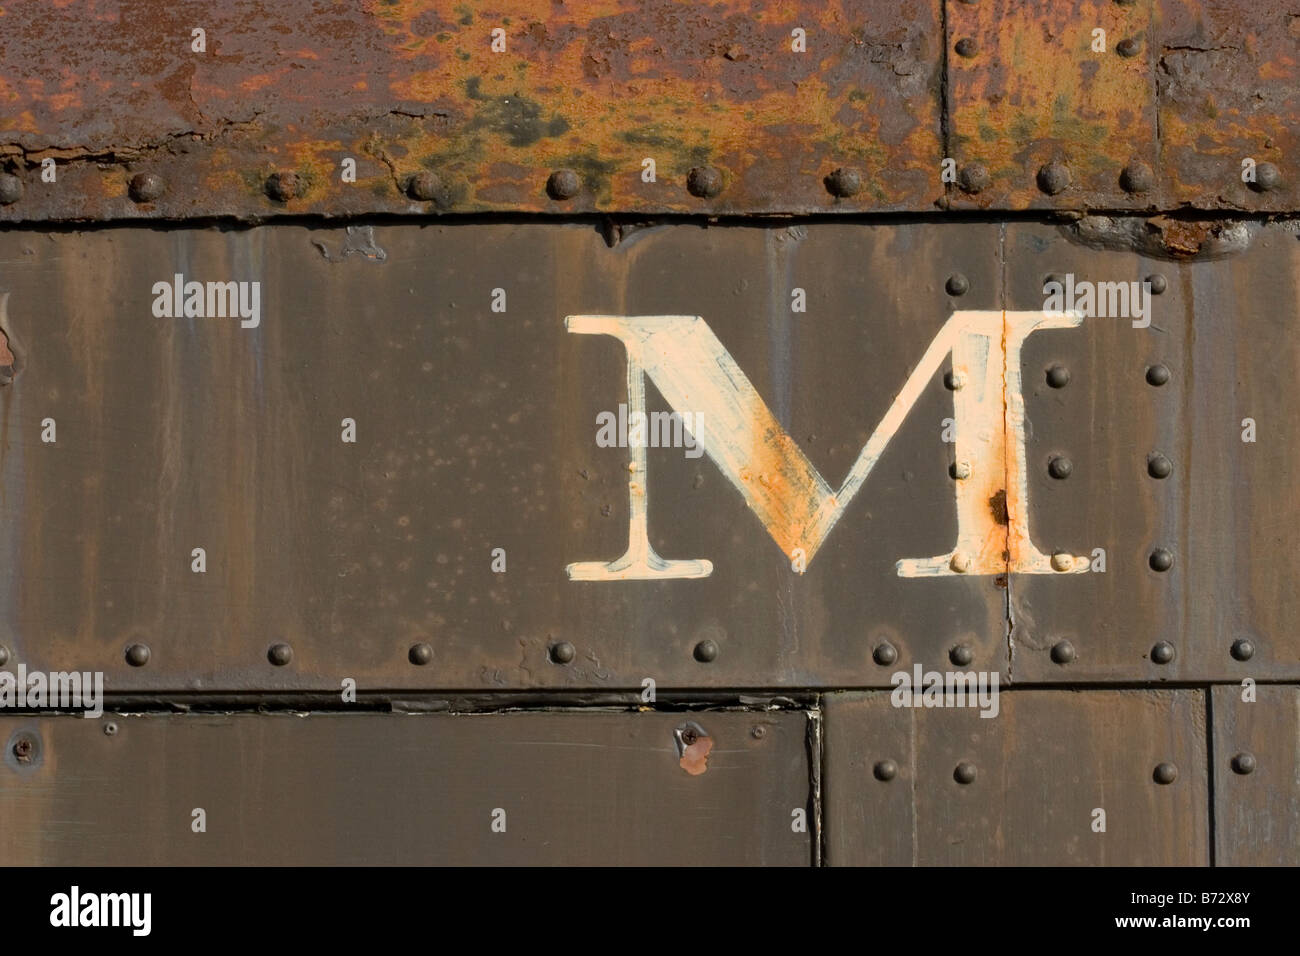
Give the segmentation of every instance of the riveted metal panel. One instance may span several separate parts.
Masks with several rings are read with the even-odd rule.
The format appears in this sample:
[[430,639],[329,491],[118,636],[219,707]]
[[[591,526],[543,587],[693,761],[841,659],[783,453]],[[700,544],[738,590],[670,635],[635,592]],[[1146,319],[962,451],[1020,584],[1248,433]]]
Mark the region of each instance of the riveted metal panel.
[[[1206,705],[1202,691],[1003,691],[995,717],[983,718],[978,708],[897,708],[888,692],[828,695],[824,701],[826,753],[823,782],[826,863],[836,865],[1204,865],[1209,863],[1209,823],[1205,733]],[[1159,783],[1154,779],[1161,764],[1176,768],[1172,783]],[[876,767],[891,762],[893,775]]]
[[[1081,244],[1078,237],[1106,234],[1098,220],[1084,220],[1079,227],[1008,226],[1008,295],[1020,308],[1043,303],[1044,277],[1072,275],[1074,283],[1139,282],[1156,274],[1167,290],[1151,297],[1150,326],[1135,328],[1144,319],[1091,317],[1075,330],[1046,333],[1029,340],[1024,350],[1032,533],[1042,548],[1105,549],[1106,571],[1058,579],[1015,575],[1011,581],[1013,678],[1018,681],[1294,679],[1300,675],[1300,650],[1292,623],[1297,613],[1293,574],[1285,555],[1285,530],[1300,522],[1300,501],[1286,477],[1300,469],[1300,442],[1289,396],[1300,366],[1292,332],[1300,294],[1300,247],[1292,230],[1279,226],[1236,226],[1198,240],[1214,258],[1176,262]],[[1057,363],[1070,370],[1069,385],[1051,388],[1044,371]],[[1053,479],[1049,462],[1060,455],[1074,464],[1068,479]],[[1148,368],[1168,368],[1168,382],[1157,386],[1148,382]],[[1167,550],[1173,566],[1153,571],[1152,555]],[[1051,650],[1066,641],[1074,657],[1057,663]],[[1167,461],[1166,477],[1152,477],[1155,458]]]
[[1230,866],[1270,865],[1294,866],[1300,863],[1300,689],[1292,685],[1223,685],[1212,688],[1213,796],[1216,864]]
[[[851,507],[801,574],[712,460],[679,449],[650,449],[645,489],[652,545],[664,558],[712,560],[712,576],[696,580],[590,582],[567,579],[568,563],[615,560],[628,547],[629,450],[597,446],[597,415],[627,402],[626,351],[614,337],[565,333],[566,314],[700,314],[813,465],[838,487],[953,307],[998,308],[998,227],[822,225],[761,228],[667,227],[640,231],[611,249],[590,225],[386,226],[346,232],[287,225],[232,232],[123,230],[2,237],[9,329],[21,366],[5,393],[3,529],[15,572],[0,610],[12,659],[40,669],[105,670],[109,690],[336,690],[350,676],[363,688],[601,688],[639,691],[647,676],[666,688],[885,686],[895,668],[941,663],[955,643],[969,646],[974,668],[1005,670],[1005,582],[996,574],[902,579],[895,562],[950,551],[957,533],[944,424],[954,400],[936,369]],[[155,318],[153,285],[178,273],[198,281],[219,274],[263,283],[261,325],[244,330],[237,319]],[[144,666],[128,665],[125,650],[138,643],[150,649]],[[288,664],[271,664],[268,648],[285,642],[293,653]],[[888,641],[897,655],[887,666],[873,662],[874,648]],[[432,661],[413,665],[409,650],[427,642]],[[969,290],[956,299],[945,288],[959,271]],[[550,648],[568,642],[572,660],[553,663]],[[792,312],[793,289],[807,292],[807,312]],[[343,419],[356,420],[356,443],[342,442]],[[42,442],[44,419],[57,421],[57,442]],[[194,548],[205,548],[206,571],[194,573]],[[696,658],[704,641],[718,651],[711,663]],[[506,312],[491,311],[495,289],[505,294]],[[504,549],[504,573],[493,573],[495,548]],[[760,461],[752,479],[774,480]]]
[[[0,804],[6,823],[0,842],[0,862],[6,865],[423,864],[711,864],[807,866],[812,862],[813,827],[805,712],[662,714],[607,713],[480,715],[276,715],[4,718],[0,724],[7,751],[0,772]],[[684,770],[678,732],[697,735],[687,746],[708,751]],[[14,758],[14,744],[27,739],[26,762]],[[205,832],[196,832],[195,808],[204,810]],[[797,827],[796,809],[809,816],[808,827]]]

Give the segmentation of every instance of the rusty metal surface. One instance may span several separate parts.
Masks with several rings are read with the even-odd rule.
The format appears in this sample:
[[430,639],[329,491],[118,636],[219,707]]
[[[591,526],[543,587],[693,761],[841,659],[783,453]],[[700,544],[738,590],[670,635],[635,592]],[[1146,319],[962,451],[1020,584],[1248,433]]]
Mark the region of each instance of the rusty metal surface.
[[1300,863],[1300,690],[1292,685],[1259,685],[1248,689],[1239,684],[1212,688],[1215,861],[1222,866],[1294,866]]
[[[1068,582],[1019,575],[1011,580],[1012,675],[1015,682],[1142,681],[1237,681],[1246,676],[1273,680],[1300,678],[1300,648],[1293,625],[1298,613],[1294,569],[1287,557],[1286,531],[1300,522],[1300,499],[1288,477],[1300,471],[1300,442],[1291,396],[1300,365],[1293,329],[1300,301],[1300,246],[1293,231],[1275,226],[1239,230],[1239,251],[1206,261],[1174,262],[1078,244],[1071,229],[1017,223],[1006,228],[1007,294],[1017,303],[1041,302],[1044,276],[1073,274],[1076,282],[1137,281],[1163,275],[1167,291],[1151,297],[1150,328],[1137,328],[1126,318],[1089,318],[1077,330],[1046,332],[1027,341],[1024,352],[1030,471],[1031,525],[1045,550],[1060,542],[1085,550],[1106,549],[1106,572],[1080,575]],[[1072,375],[1066,388],[1050,388],[1043,372],[1058,363]],[[1048,465],[1058,455],[1074,464],[1068,480],[1051,478]],[[1169,570],[1153,571],[1151,555],[1162,548],[1173,557]],[[1146,370],[1160,365],[1170,370],[1167,383],[1153,387]],[[1169,463],[1166,477],[1152,477],[1151,463],[1158,456]],[[1067,641],[1074,657],[1058,664],[1052,652]],[[1243,442],[1243,420],[1256,422],[1255,442]],[[1156,646],[1169,643],[1173,659],[1161,663]]]
[[[889,692],[826,695],[825,728],[824,816],[826,863],[836,865],[1204,865],[1210,862],[1205,726],[1206,708],[1204,691],[1061,691],[1015,690],[1001,694],[998,716],[985,720],[976,709],[921,709],[892,707]],[[1156,782],[1156,768],[1169,763],[1177,770],[1171,783]],[[1098,809],[1105,810],[1105,832],[1095,830]],[[958,782],[961,764],[972,779]],[[877,765],[892,763],[892,774]]]
[[[677,731],[684,715],[648,713],[532,713],[466,717],[423,715],[274,715],[3,718],[0,730],[6,749],[0,772],[0,809],[6,822],[0,844],[3,865],[492,865],[810,865],[814,838],[805,712],[756,713],[700,712],[690,716],[713,743],[704,771],[692,775],[679,766]],[[14,757],[14,744],[25,737],[31,744],[25,763]],[[205,832],[195,832],[195,808],[205,811]],[[504,811],[504,831],[492,829],[496,810]],[[807,813],[808,826],[795,827],[795,810]]]

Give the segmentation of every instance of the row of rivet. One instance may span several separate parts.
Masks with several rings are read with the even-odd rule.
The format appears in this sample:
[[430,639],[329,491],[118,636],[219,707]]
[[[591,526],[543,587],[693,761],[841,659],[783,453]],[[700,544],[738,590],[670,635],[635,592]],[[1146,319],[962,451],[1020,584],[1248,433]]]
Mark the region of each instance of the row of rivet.
[[[1230,765],[1234,772],[1241,775],[1251,774],[1256,768],[1257,762],[1253,754],[1243,750],[1232,757]],[[1174,783],[1178,776],[1178,767],[1170,762],[1162,762],[1153,769],[1152,778],[1157,784],[1166,785]],[[898,765],[894,760],[886,759],[876,762],[873,766],[873,776],[878,780],[884,782],[892,781],[898,775]],[[976,766],[968,761],[962,761],[954,768],[953,777],[958,784],[968,785],[974,782],[978,774]]]

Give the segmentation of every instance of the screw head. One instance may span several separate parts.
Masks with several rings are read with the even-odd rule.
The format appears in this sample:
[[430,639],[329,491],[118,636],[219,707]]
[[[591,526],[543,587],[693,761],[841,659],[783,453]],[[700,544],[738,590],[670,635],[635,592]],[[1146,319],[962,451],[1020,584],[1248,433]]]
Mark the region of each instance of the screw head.
[[554,663],[563,665],[572,662],[575,657],[575,649],[572,643],[565,641],[559,641],[549,647],[549,654],[550,660]]
[[979,47],[977,41],[972,38],[967,37],[958,40],[953,49],[961,56],[965,58],[971,58],[977,55]]
[[967,785],[971,783],[976,779],[977,773],[977,769],[972,763],[966,762],[961,762],[956,767],[953,775],[956,782],[963,785]]
[[959,390],[965,386],[967,380],[965,373],[958,371],[946,371],[944,377],[944,384],[947,389],[954,391]]
[[1059,665],[1065,665],[1073,662],[1076,657],[1076,653],[1072,643],[1067,640],[1061,640],[1051,648],[1050,655],[1053,662]]
[[408,658],[411,664],[418,666],[423,666],[429,664],[433,658],[433,648],[429,643],[423,642],[412,644],[408,652]]
[[1240,775],[1247,775],[1252,773],[1256,768],[1256,759],[1253,754],[1244,751],[1238,753],[1232,758],[1231,765],[1234,772]]
[[887,642],[882,642],[875,647],[873,651],[873,659],[876,664],[880,666],[888,666],[894,664],[898,657],[897,651],[893,645]]
[[1172,463],[1167,457],[1159,453],[1153,453],[1148,458],[1148,473],[1152,478],[1159,479],[1164,479],[1170,476],[1172,472]]
[[1135,161],[1128,164],[1121,172],[1120,181],[1121,188],[1126,192],[1133,194],[1148,192],[1154,185],[1154,173],[1151,167],[1143,162]]
[[755,725],[751,730],[751,736],[755,739],[764,739],[767,733],[767,729],[762,725]]
[[1074,560],[1073,555],[1065,552],[1054,552],[1050,559],[1051,568],[1058,572],[1066,572],[1071,570],[1074,566]]
[[1273,191],[1281,185],[1282,179],[1280,171],[1276,165],[1270,162],[1262,162],[1257,164],[1255,171],[1255,181],[1249,184],[1251,188],[1258,192]]
[[991,176],[986,166],[976,161],[965,165],[958,172],[958,185],[965,192],[969,194],[978,194],[991,185]]
[[1120,41],[1116,46],[1116,51],[1121,57],[1130,58],[1135,56],[1141,51],[1141,40],[1136,37],[1128,37]]
[[1247,661],[1251,659],[1255,652],[1253,642],[1247,639],[1238,639],[1231,644],[1230,653],[1235,660],[1242,661]]
[[36,748],[35,743],[31,736],[26,734],[22,734],[15,739],[12,745],[12,753],[19,763],[30,763]]
[[1146,281],[1149,285],[1151,293],[1155,295],[1163,294],[1167,289],[1168,283],[1166,277],[1162,274],[1157,273],[1147,277]]
[[546,189],[551,198],[557,200],[567,200],[577,196],[581,189],[581,181],[576,171],[567,168],[553,171],[547,179]]
[[873,767],[873,774],[876,779],[883,782],[888,782],[896,777],[898,769],[896,762],[889,759],[885,759],[875,763]]
[[1155,387],[1161,387],[1169,382],[1171,375],[1169,368],[1162,364],[1156,364],[1147,368],[1145,376],[1147,383]]
[[1167,762],[1162,762],[1155,767],[1153,773],[1153,778],[1157,784],[1168,785],[1173,783],[1177,779],[1178,773],[1178,768],[1173,763]]
[[419,201],[431,201],[437,199],[442,191],[442,183],[440,177],[435,173],[429,170],[423,170],[414,174],[407,180],[406,191],[409,197]]
[[721,172],[713,166],[701,166],[692,168],[688,173],[687,180],[687,189],[690,194],[699,198],[713,198],[721,193],[723,186],[723,182]]
[[968,462],[960,461],[952,464],[949,469],[950,475],[954,480],[965,480],[969,478],[972,472],[971,467]]
[[136,643],[127,647],[125,653],[125,659],[130,666],[137,667],[141,667],[148,663],[151,655],[150,649],[147,645],[140,643]]
[[1172,662],[1175,656],[1175,648],[1170,642],[1162,641],[1155,644],[1151,650],[1150,657],[1154,663],[1163,665]]
[[857,194],[861,189],[861,176],[855,169],[837,168],[824,178],[824,185],[830,194],[839,198],[848,198]]
[[141,172],[132,177],[129,184],[129,195],[136,203],[146,203],[155,201],[162,196],[166,189],[165,180],[159,175],[152,172]]
[[1069,370],[1065,366],[1058,364],[1054,364],[1046,370],[1046,379],[1047,383],[1050,387],[1058,389],[1063,388],[1069,383],[1071,378]]
[[1048,471],[1052,478],[1060,480],[1067,479],[1072,473],[1073,466],[1071,460],[1063,456],[1056,456],[1049,462]]
[[968,666],[973,660],[973,652],[970,646],[965,644],[959,644],[950,649],[949,658],[952,664],[959,666]]
[[1067,166],[1063,163],[1054,161],[1041,167],[1037,174],[1036,180],[1039,189],[1046,194],[1051,195],[1059,194],[1069,186],[1071,181],[1071,175]]
[[267,653],[268,660],[275,666],[285,666],[291,662],[293,654],[292,649],[288,643],[279,642],[270,646]]
[[962,273],[955,273],[947,279],[945,286],[946,292],[951,296],[963,296],[969,289],[969,281]]
[[118,730],[118,725],[114,722],[110,721],[105,723],[103,730],[104,734],[108,736],[113,736],[117,734]]
[[702,663],[708,663],[716,660],[719,652],[718,646],[716,642],[710,639],[699,641],[695,647],[693,653],[695,660]]
[[971,558],[963,552],[956,552],[950,560],[950,569],[957,573],[966,573],[972,565]]
[[22,197],[24,189],[22,179],[10,173],[0,173],[0,205],[8,205],[16,202]]
[[286,202],[299,196],[302,184],[297,173],[290,171],[273,173],[268,177],[265,187],[267,195],[278,202]]
[[10,653],[6,646],[0,644],[0,666],[4,665],[9,661]]
[[1172,566],[1174,561],[1172,553],[1168,549],[1158,548],[1151,552],[1149,559],[1149,565],[1151,569],[1157,572],[1167,572]]

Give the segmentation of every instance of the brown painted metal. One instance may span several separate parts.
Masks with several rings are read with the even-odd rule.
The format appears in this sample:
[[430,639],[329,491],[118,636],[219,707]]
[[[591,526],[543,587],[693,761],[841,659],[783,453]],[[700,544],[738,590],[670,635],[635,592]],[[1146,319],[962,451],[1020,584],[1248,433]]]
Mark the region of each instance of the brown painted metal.
[[[1190,689],[1174,691],[1012,691],[1001,694],[999,715],[982,719],[976,709],[917,709],[892,707],[889,692],[828,695],[825,699],[825,770],[823,779],[826,862],[831,865],[1203,865],[1210,861],[1204,692]],[[1155,767],[1170,762],[1178,769],[1172,784],[1156,783]],[[963,785],[956,778],[958,764],[972,764],[975,777]],[[882,781],[875,765],[892,760],[895,774]],[[1105,810],[1105,832],[1094,831],[1096,809]]]
[[1213,757],[1215,845],[1216,864],[1231,866],[1294,866],[1300,863],[1300,724],[1300,689],[1292,685],[1259,685],[1249,690],[1241,685],[1221,685],[1212,689],[1213,728],[1211,734]]
[[[0,719],[0,738],[7,746],[0,772],[0,864],[11,865],[456,865],[627,864],[650,865],[808,865],[813,861],[813,820],[805,712],[701,712],[689,717],[713,742],[704,771],[693,775],[680,768],[677,735],[683,714],[606,712],[506,714],[469,717],[426,715],[309,715],[49,717]],[[13,746],[23,735],[34,743],[23,763],[14,756]],[[194,832],[195,808],[205,810],[206,832]],[[491,829],[497,808],[505,811],[505,832]],[[800,828],[794,811],[805,813],[808,826]]]

